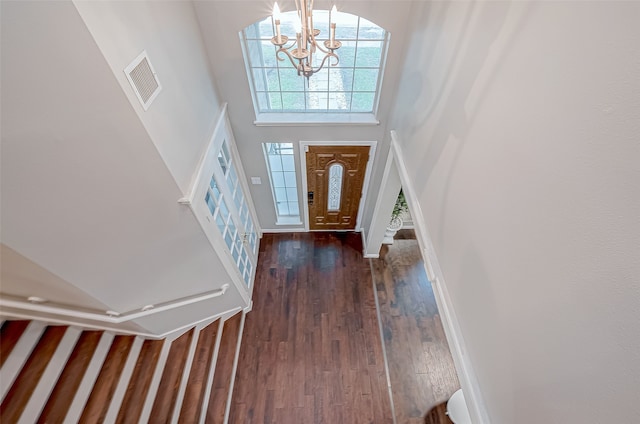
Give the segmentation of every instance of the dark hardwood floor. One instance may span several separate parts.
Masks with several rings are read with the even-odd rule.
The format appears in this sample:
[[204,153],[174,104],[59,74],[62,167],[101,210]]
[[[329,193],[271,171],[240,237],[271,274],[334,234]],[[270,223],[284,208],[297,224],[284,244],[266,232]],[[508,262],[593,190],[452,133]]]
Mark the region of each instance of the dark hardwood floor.
[[459,387],[458,381],[453,362],[444,333],[431,285],[427,279],[417,241],[409,236],[405,229],[400,239],[396,239],[392,245],[382,247],[380,259],[372,259],[372,267],[378,298],[396,416],[398,423],[451,423],[444,413],[446,409],[444,404]]
[[246,319],[229,423],[393,423],[369,265],[362,257],[360,235],[353,233],[324,233],[265,234],[262,241],[254,292],[254,307]]
[[[406,256],[409,248],[399,243],[384,251],[381,260],[363,260],[360,233],[323,233],[265,234],[262,239],[253,299],[253,310],[246,317],[229,423],[328,423],[333,424],[394,423],[372,281],[381,300],[381,312],[396,414],[396,424],[418,422],[432,424],[448,423],[442,403],[457,389],[458,384],[432,295],[424,287],[425,278],[417,276],[419,255],[400,260],[395,255]],[[431,296],[423,302],[410,296]],[[407,351],[401,352],[400,343],[406,343]],[[414,271],[401,271],[405,266]],[[418,279],[415,285],[407,280]]]

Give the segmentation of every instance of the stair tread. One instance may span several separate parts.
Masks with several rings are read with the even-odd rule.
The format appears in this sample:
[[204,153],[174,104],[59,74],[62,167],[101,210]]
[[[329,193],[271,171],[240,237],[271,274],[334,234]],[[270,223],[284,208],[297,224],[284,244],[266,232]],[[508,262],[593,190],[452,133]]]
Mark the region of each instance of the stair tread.
[[39,418],[37,423],[52,422],[62,422],[66,414],[85,373],[102,335],[103,331],[84,331],[80,336],[52,392],[49,397]]
[[180,413],[179,423],[193,423],[198,422],[201,414],[204,397],[205,387],[212,363],[214,346],[217,332],[220,322],[216,320],[200,331],[195,353],[188,379],[187,388]]
[[214,424],[223,423],[232,375],[234,361],[242,316],[242,313],[239,313],[225,321],[222,333],[222,338],[219,350],[208,408],[205,422],[208,424]]
[[120,376],[135,338],[134,336],[123,336],[119,335],[114,337],[111,347],[108,353],[79,421],[81,423],[89,423],[102,422],[106,416],[109,406],[109,402],[118,384]]
[[124,399],[117,416],[116,423],[120,424],[137,423],[143,410],[144,404],[151,382],[152,377],[163,346],[164,340],[146,340],[143,344],[132,375],[129,382]]
[[191,329],[172,342],[171,346],[159,387],[150,415],[149,422],[159,423],[170,422],[174,410],[180,384],[184,372],[184,368],[192,338],[195,330]]
[[45,330],[19,373],[0,406],[0,422],[17,422],[32,394],[35,389],[58,345],[62,339],[67,328],[66,326],[49,326]]
[[2,326],[0,332],[0,368],[3,366],[7,358],[28,326],[30,321],[26,320],[18,320],[14,321],[6,321]]

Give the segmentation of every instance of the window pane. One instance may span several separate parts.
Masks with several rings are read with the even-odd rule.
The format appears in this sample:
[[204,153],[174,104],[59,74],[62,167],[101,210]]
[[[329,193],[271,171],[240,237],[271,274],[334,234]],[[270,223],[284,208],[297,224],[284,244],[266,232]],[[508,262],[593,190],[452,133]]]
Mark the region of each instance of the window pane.
[[269,91],[269,86],[267,80],[266,69],[262,68],[253,68],[252,70],[254,83],[256,91]]
[[258,104],[258,109],[261,111],[268,111],[270,110],[270,106],[268,93],[264,92],[256,92],[256,100]]
[[295,187],[293,188],[287,188],[286,191],[287,200],[290,201],[297,201],[298,199],[297,189]]
[[[308,84],[307,91],[312,92],[327,92],[328,88],[328,71],[326,63],[325,67],[313,75],[313,77],[309,79]],[[320,65],[315,65],[316,67]]]
[[355,63],[356,41],[342,41],[342,45],[337,51],[339,58],[339,63],[336,67],[353,67]]
[[283,170],[283,166],[281,158],[281,156],[275,154],[271,154],[268,156],[269,160],[269,165],[272,171],[281,171]]
[[376,90],[378,74],[378,69],[356,69],[354,76],[354,91],[370,91],[375,92]]
[[329,109],[334,110],[349,110],[351,103],[351,92],[330,92],[329,95]]
[[258,38],[259,34],[259,28],[260,22],[255,22],[254,24],[250,25],[246,28],[245,29],[245,35],[247,39]]
[[302,92],[282,92],[283,110],[296,110],[305,109],[305,94]]
[[305,78],[298,76],[297,72],[298,71],[291,66],[287,59],[287,62],[281,62],[286,65],[279,68],[280,77],[281,85],[282,83],[281,89],[284,91],[304,91],[305,87]]
[[247,253],[245,248],[243,246],[242,253],[241,257],[243,262],[246,262],[247,260]]
[[207,192],[205,197],[205,201],[210,211],[211,215],[213,215],[215,211],[215,204],[209,192]]
[[332,14],[332,21],[336,22],[336,33],[335,37],[339,40],[346,39],[357,39],[358,16],[346,13],[339,12]]
[[277,48],[269,41],[260,41],[260,49],[262,56],[262,61],[259,66],[271,67],[276,68],[277,66],[276,52]]
[[298,204],[297,202],[288,202],[289,212],[290,215],[293,216],[297,216],[299,215],[299,211]]
[[221,147],[221,152],[223,155],[227,164],[229,163],[230,157],[230,156],[226,139],[224,140],[223,141]]
[[225,223],[228,217],[229,213],[225,200],[223,198],[220,202],[219,207],[220,208],[219,210],[222,215],[223,221],[224,219]]
[[286,187],[296,187],[296,177],[295,172],[284,172],[285,184]]
[[221,194],[217,183],[215,180],[216,179],[212,176],[210,183],[211,191],[213,195],[216,200],[219,199]]
[[356,67],[379,67],[381,54],[382,42],[380,41],[359,41],[358,45],[356,61]]
[[235,169],[236,168],[232,165],[230,169],[230,171],[227,177],[227,179],[232,190],[237,186],[238,180],[237,175]]
[[269,109],[273,110],[277,110],[282,109],[282,100],[281,95],[278,91],[277,93],[269,93],[269,97],[268,98],[269,102],[268,105]]
[[293,172],[295,171],[295,162],[292,154],[284,154],[281,156],[282,160],[282,164],[283,170]]
[[352,100],[352,111],[357,112],[372,112],[373,108],[374,97],[375,93],[360,93],[354,92]]
[[327,110],[327,97],[328,93],[307,93],[307,109],[318,110]]
[[359,32],[358,37],[362,39],[383,39],[385,31],[381,28],[373,23],[364,18],[360,18],[359,27]]
[[233,253],[232,253],[234,261],[234,262],[238,263],[238,259],[240,254],[238,250],[236,249],[234,249]]
[[286,188],[274,188],[274,190],[275,196],[277,201],[287,201],[287,197]]
[[278,202],[277,205],[277,211],[278,215],[283,216],[288,216],[289,214],[289,212],[287,202]]
[[282,172],[272,172],[272,178],[274,187],[285,187],[284,173]]
[[219,212],[216,216],[215,221],[216,219],[216,226],[217,226],[220,233],[223,234],[226,227],[226,223],[224,219]]
[[228,248],[231,250],[233,249],[233,238],[231,234],[232,233],[227,232],[225,235],[225,242]]
[[237,208],[240,209],[241,206],[244,199],[244,196],[241,187],[239,187],[236,190],[235,194],[234,192],[234,204],[235,202]]

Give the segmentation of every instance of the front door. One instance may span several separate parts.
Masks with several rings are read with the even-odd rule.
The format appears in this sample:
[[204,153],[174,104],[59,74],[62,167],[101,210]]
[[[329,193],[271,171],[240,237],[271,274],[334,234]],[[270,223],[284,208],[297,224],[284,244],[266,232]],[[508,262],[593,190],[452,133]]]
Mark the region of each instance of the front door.
[[307,180],[307,197],[309,216],[309,230],[355,230],[357,217],[369,154],[370,146],[315,146],[309,145],[306,154]]

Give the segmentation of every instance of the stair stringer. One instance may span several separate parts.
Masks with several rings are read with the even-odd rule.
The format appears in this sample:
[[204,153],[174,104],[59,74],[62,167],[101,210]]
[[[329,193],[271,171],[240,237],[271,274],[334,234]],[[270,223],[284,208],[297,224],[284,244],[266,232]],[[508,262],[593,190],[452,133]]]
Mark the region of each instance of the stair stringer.
[[229,390],[225,411],[223,424],[228,424],[229,417],[235,381],[240,351],[246,316],[246,312],[242,312],[242,314],[236,347],[233,364]]

